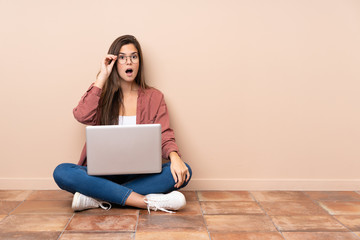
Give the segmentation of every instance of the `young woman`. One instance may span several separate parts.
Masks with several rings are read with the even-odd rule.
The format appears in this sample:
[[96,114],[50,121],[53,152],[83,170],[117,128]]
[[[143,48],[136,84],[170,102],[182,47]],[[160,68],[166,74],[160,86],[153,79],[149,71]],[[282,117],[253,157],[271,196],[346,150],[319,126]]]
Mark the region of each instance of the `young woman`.
[[80,160],[78,164],[64,163],[56,167],[53,174],[55,181],[61,189],[74,193],[72,208],[76,211],[100,207],[104,209],[111,209],[111,203],[136,207],[169,212],[183,208],[187,202],[183,194],[175,190],[186,186],[190,179],[192,174],[191,168],[181,160],[172,129],[170,128],[168,112],[163,95],[159,90],[147,86],[144,79],[143,66],[143,58],[140,45],[136,38],[130,35],[126,35],[118,38],[112,43],[107,54],[101,62],[101,67],[95,82],[91,85],[73,111],[75,117],[79,122],[89,125],[142,124],[160,123],[162,134],[162,157],[171,161],[162,165],[162,172],[157,174],[102,176],[91,176],[87,174],[86,159],[86,150],[85,145],[82,151]]

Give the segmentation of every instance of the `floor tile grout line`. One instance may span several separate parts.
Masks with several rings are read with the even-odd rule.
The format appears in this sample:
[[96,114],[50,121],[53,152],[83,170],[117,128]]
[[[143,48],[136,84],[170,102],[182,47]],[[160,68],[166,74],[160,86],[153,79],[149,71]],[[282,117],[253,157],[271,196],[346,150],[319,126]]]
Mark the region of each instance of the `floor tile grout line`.
[[7,214],[2,214],[6,216],[2,219],[0,219],[0,223],[6,219],[9,215]]
[[196,200],[199,202],[200,202],[198,194],[199,191],[195,191]]
[[75,213],[73,213],[73,214],[69,219],[63,230],[63,232],[62,230],[58,238],[56,239],[58,240],[62,237],[63,233],[67,230],[66,229],[75,215]]
[[202,218],[208,234],[209,240],[211,240],[211,235],[206,222],[206,218],[205,220],[203,209],[201,205],[201,200],[200,202],[198,192],[200,191],[195,191],[195,192],[197,199],[198,202],[200,206],[201,214]]
[[31,190],[24,200],[24,201],[28,199],[30,195],[31,197],[32,194],[33,193],[37,190]]
[[317,200],[315,201],[328,202],[333,202],[342,203],[346,202],[359,203],[360,201],[360,200]]
[[[314,200],[324,202],[360,202],[360,199],[350,200],[334,199],[318,199],[312,198],[309,194],[308,196],[308,192],[321,192],[325,193],[326,192],[330,192],[328,191],[304,191],[302,192],[312,200]],[[359,194],[360,196],[360,192],[354,191],[344,191],[347,192],[354,192],[355,194]],[[342,191],[329,191],[332,192],[344,192]]]
[[35,190],[31,190],[28,195],[23,199],[25,200],[19,201],[20,203],[13,209],[8,214],[8,216],[12,215],[13,212],[23,204],[24,204],[24,203],[27,199]]
[[137,231],[137,228],[139,224],[140,216],[140,210],[138,210],[137,217],[137,219],[134,233],[133,238],[133,240],[135,240]]
[[[315,204],[325,211],[325,213],[337,222],[348,230],[348,232],[350,232],[355,236],[358,238],[360,238],[359,236],[358,236],[352,231],[339,221],[331,214],[319,204],[317,200],[313,199],[304,191],[298,191],[301,192],[306,196]],[[275,224],[274,224],[276,228],[283,237],[286,240],[285,236],[283,236],[282,232],[277,228]],[[335,232],[340,230],[336,230],[334,231],[326,231],[329,232]],[[260,202],[259,201],[259,205],[260,205],[262,209],[262,206]],[[268,215],[266,211],[264,209],[264,213],[265,211],[266,215]],[[275,201],[278,202],[282,202],[280,201]],[[272,218],[269,215],[270,219]],[[309,216],[313,216],[315,215],[311,215]],[[272,219],[271,221],[273,222]],[[291,230],[290,232],[292,232]]]
[[8,216],[13,215],[12,213],[23,204],[24,204],[25,200],[22,201],[13,209],[8,213]]
[[318,202],[321,200],[312,199],[304,190],[303,193],[311,199],[314,203],[315,204],[324,210],[331,218],[337,222],[347,230],[353,234],[351,235],[357,236],[359,239],[360,237],[355,234],[352,230],[347,227],[341,222],[332,215],[329,211],[322,207],[320,203]]
[[247,191],[253,200],[254,202],[258,203],[258,201],[252,193],[252,191]]
[[359,237],[356,233],[355,235],[355,232],[351,232],[352,235],[356,237],[358,238],[356,239],[360,239],[360,235]]
[[[360,239],[360,235],[359,237],[355,232],[359,232],[355,230],[353,231],[352,231],[343,224],[338,219],[337,221],[336,216],[343,216],[341,215],[333,215],[319,204],[325,200],[317,200],[310,197],[308,195],[305,191],[299,191],[309,197],[309,200],[319,207],[325,211],[327,217],[328,216],[329,216],[345,228],[342,232],[351,232],[352,236],[356,236],[356,239]],[[197,202],[199,203],[202,217],[206,227],[208,234],[210,240],[211,238],[210,232],[206,223],[205,220],[204,216],[209,214],[204,214],[203,208],[201,206],[201,202],[203,202],[199,200],[199,194],[197,193],[201,191],[195,191],[195,197]],[[252,191],[247,191],[251,194],[250,195],[254,200],[260,207],[264,213],[268,216],[275,227],[285,240],[287,239],[283,236],[281,231],[277,229],[276,225],[274,223],[271,219],[270,215],[263,208],[262,203],[258,202],[251,192]],[[71,215],[73,216],[69,215],[70,218],[67,223],[63,231],[60,231],[60,233],[57,239],[59,240],[63,235],[66,231],[66,229],[75,215],[75,214]],[[135,232],[133,236],[132,235],[132,239],[136,239],[136,234],[138,223],[139,223],[140,211],[138,211],[137,216],[137,220],[135,228]],[[30,193],[23,201],[19,201],[19,204],[10,212],[12,213],[26,201],[31,201],[26,199],[32,194]],[[329,230],[327,231],[323,231],[326,232],[339,232],[339,230]],[[10,216],[10,213],[4,218],[4,219],[9,216]],[[296,231],[288,231],[290,232],[298,232]],[[311,216],[317,216],[315,215],[308,215]],[[304,232],[309,232],[309,231],[301,231]],[[350,201],[353,202],[358,202],[356,201]],[[333,201],[337,201],[335,200],[330,200]],[[205,202],[209,202],[207,201],[202,201]],[[280,201],[275,201],[278,202],[282,202]],[[287,232],[287,231],[284,231],[284,233]],[[311,231],[310,232],[314,232],[315,231]]]
[[251,192],[252,191],[248,191],[248,192],[250,195],[259,206],[263,211],[265,214],[269,219],[275,228],[278,232],[283,238],[285,240],[287,239],[285,238],[280,230],[273,221],[271,217],[268,214],[261,204],[255,197]]

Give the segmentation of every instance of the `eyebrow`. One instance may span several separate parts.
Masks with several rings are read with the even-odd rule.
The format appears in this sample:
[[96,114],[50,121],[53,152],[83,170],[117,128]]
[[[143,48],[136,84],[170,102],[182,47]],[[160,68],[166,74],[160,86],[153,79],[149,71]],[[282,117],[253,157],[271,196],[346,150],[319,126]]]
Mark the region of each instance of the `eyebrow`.
[[[137,52],[132,52],[131,55],[136,53],[137,54],[139,53]],[[124,55],[126,54],[121,52],[118,54],[124,54]]]

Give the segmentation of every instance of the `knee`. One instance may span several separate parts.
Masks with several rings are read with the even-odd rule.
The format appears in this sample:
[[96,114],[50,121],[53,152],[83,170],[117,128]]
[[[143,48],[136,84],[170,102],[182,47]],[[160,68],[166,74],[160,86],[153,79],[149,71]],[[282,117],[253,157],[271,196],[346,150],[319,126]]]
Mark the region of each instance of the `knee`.
[[70,164],[68,163],[63,163],[59,165],[54,169],[53,173],[53,177],[55,181],[56,181],[61,178],[62,178],[62,177],[66,172],[66,168],[67,170]]
[[64,189],[64,185],[67,185],[67,182],[71,181],[71,169],[75,167],[73,166],[76,164],[68,163],[62,163],[55,168],[53,172],[53,176],[54,180],[59,187],[63,189]]

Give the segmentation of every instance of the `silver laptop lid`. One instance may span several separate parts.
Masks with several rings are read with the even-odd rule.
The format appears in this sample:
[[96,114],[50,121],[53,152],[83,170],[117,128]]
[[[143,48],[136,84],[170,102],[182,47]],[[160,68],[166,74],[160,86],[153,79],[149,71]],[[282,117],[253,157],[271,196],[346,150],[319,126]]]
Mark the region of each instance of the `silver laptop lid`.
[[161,124],[142,124],[138,125],[125,125],[121,126],[117,125],[95,126],[86,126],[87,155],[88,175],[107,175],[130,174],[155,173],[161,172],[162,168],[161,139]]

